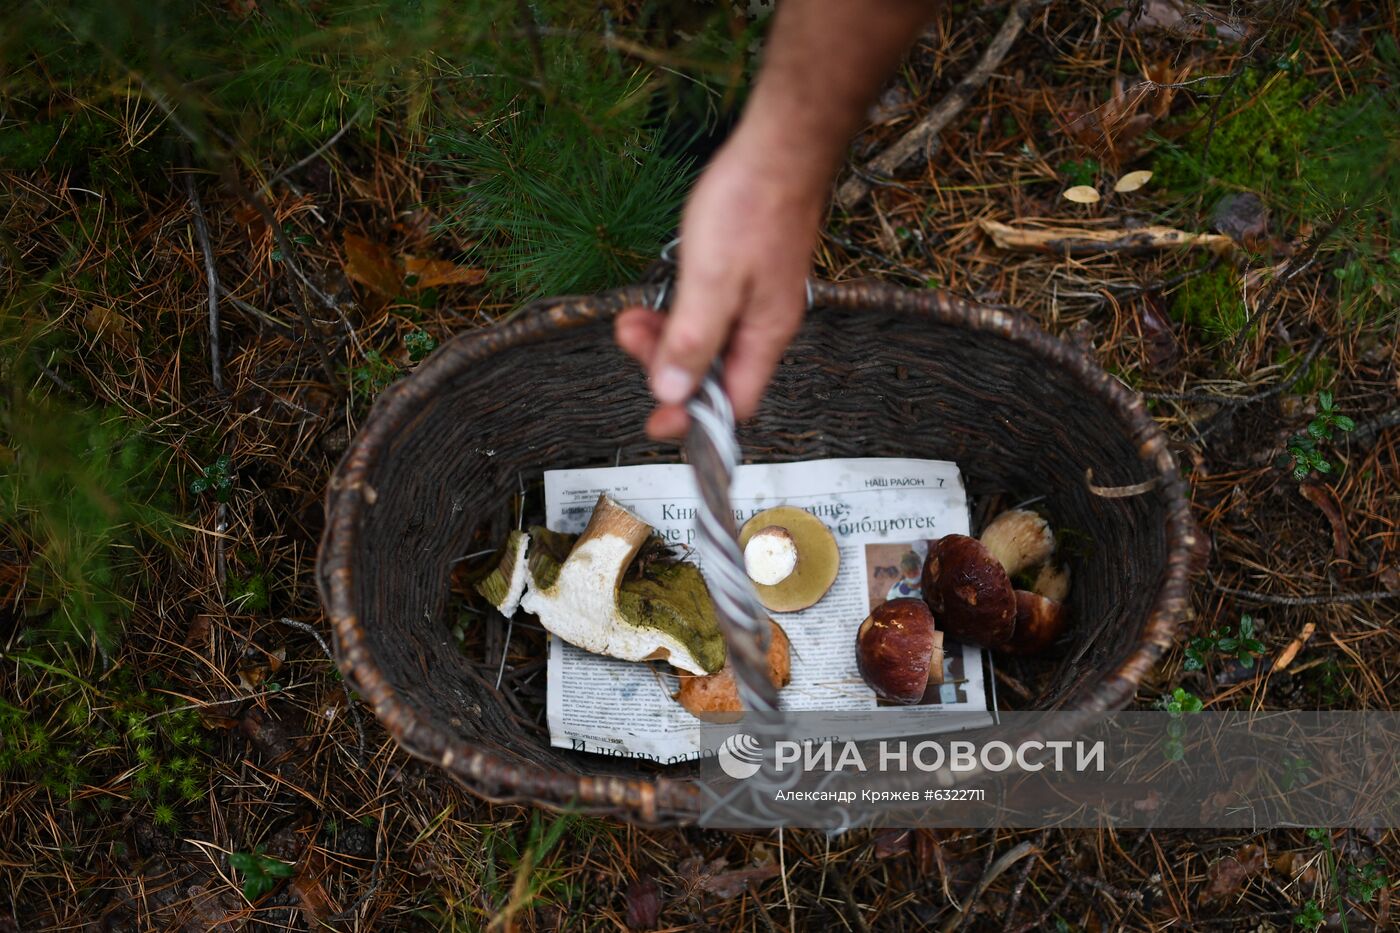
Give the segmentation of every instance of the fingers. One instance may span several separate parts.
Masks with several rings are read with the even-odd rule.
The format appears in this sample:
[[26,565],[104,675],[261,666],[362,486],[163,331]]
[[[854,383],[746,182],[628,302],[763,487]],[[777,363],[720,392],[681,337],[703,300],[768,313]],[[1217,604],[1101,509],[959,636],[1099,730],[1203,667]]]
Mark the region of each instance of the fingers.
[[652,309],[643,307],[635,307],[623,311],[614,320],[615,339],[621,349],[635,360],[645,369],[649,369],[665,322],[664,315]]
[[747,282],[733,275],[727,275],[714,267],[685,265],[683,243],[675,303],[666,321],[649,368],[652,393],[662,405],[682,406],[694,393],[704,375],[729,338],[733,324],[742,307]]
[[[649,308],[638,307],[621,312],[614,321],[615,338],[620,348],[645,368],[650,369],[666,323],[666,315]],[[658,405],[647,421],[646,433],[655,440],[674,440],[682,438],[688,429],[689,420],[682,405]]]
[[803,302],[790,298],[769,300],[764,308],[768,313],[761,316],[749,314],[742,317],[731,340],[725,362],[725,388],[734,407],[736,418],[742,421],[753,416],[783,353],[800,326],[803,309]]

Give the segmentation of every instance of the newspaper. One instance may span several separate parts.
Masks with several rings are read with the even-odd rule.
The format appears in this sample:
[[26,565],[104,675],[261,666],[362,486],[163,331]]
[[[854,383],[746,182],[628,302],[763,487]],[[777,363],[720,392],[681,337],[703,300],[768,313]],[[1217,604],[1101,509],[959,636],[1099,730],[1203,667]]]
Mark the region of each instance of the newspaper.
[[[873,607],[889,598],[917,594],[919,573],[931,538],[970,531],[966,494],[957,465],[944,461],[860,458],[739,466],[732,481],[731,498],[738,524],[763,509],[779,505],[801,506],[823,520],[835,535],[840,551],[840,572],[828,595],[807,610],[774,615],[791,640],[791,683],[779,693],[783,710],[851,711],[851,733],[870,737],[971,728],[991,723],[995,707],[989,658],[975,646],[945,642],[945,680],[937,702],[908,707],[880,706],[858,672],[854,650],[855,630]],[[701,723],[672,698],[679,682],[667,665],[629,662],[586,652],[551,636],[547,672],[548,722],[553,746],[671,763],[697,758],[705,751]],[[676,545],[694,546],[699,498],[691,467],[682,463],[545,472],[546,525],[557,532],[577,533],[583,530],[600,493],[607,493]],[[698,552],[688,555],[705,570]]]

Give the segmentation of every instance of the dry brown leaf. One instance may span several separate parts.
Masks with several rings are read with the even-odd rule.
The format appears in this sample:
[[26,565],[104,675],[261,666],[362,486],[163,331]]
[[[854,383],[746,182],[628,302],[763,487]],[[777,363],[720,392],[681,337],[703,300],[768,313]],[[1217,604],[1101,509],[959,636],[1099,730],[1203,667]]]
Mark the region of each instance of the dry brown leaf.
[[1262,846],[1247,843],[1233,853],[1218,860],[1208,868],[1206,885],[1199,895],[1199,903],[1224,902],[1238,895],[1250,878],[1261,871],[1266,866],[1266,853]]
[[1153,174],[1150,170],[1140,170],[1127,173],[1118,179],[1114,186],[1114,191],[1118,193],[1128,193],[1141,189],[1152,178]]
[[98,305],[90,308],[84,316],[84,326],[96,338],[105,338],[125,347],[130,347],[135,341],[135,330],[129,319],[119,312],[111,308]]
[[347,277],[385,298],[392,298],[398,295],[403,283],[403,271],[386,246],[349,232],[344,235],[344,245],[346,258],[344,267]]
[[1089,204],[1098,202],[1101,198],[1100,194],[1093,186],[1085,185],[1079,185],[1066,189],[1062,196],[1066,199],[1076,203]]
[[298,900],[303,911],[312,922],[306,925],[313,930],[341,911],[339,905],[332,899],[319,880],[326,872],[326,861],[319,851],[313,848],[289,886],[291,890]]
[[658,884],[652,876],[643,874],[628,885],[625,896],[626,904],[626,925],[629,930],[647,930],[654,929],[658,923],[663,904],[663,900]]
[[486,278],[484,270],[461,266],[446,260],[404,256],[404,267],[407,275],[417,277],[410,287],[417,289],[424,289],[449,285],[477,285],[482,283]]
[[1345,518],[1342,513],[1341,505],[1331,487],[1320,483],[1306,482],[1299,485],[1298,489],[1301,495],[1321,510],[1331,526],[1334,554],[1339,561],[1349,560],[1349,538]]

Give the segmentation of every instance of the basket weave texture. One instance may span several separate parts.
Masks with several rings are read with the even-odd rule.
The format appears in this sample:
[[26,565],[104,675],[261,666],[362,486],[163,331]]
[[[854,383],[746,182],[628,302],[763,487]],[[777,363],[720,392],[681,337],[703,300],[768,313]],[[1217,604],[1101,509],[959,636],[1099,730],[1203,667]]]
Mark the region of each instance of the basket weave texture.
[[[482,797],[579,808],[644,823],[685,822],[700,814],[707,800],[689,772],[552,748],[539,723],[469,662],[448,631],[451,562],[474,549],[500,542],[513,525],[512,498],[546,469],[675,460],[676,449],[649,441],[641,430],[651,403],[643,374],[612,342],[612,318],[620,309],[654,302],[661,286],[641,285],[587,297],[541,301],[508,323],[463,334],[447,342],[411,375],[382,393],[331,480],[317,577],[342,670],[404,749],[441,766]],[[994,491],[1044,497],[1057,526],[1085,533],[1088,544],[1071,563],[1073,635],[1034,707],[1101,712],[1126,706],[1143,677],[1169,647],[1187,610],[1199,539],[1179,471],[1162,434],[1138,398],[1078,349],[1045,333],[1030,318],[939,293],[865,284],[813,284],[813,308],[780,365],[759,414],[739,432],[746,459],[763,463],[834,457],[913,457],[957,461],[972,494]],[[1101,485],[1150,484],[1139,496],[1105,497],[1091,490],[1086,471]]]

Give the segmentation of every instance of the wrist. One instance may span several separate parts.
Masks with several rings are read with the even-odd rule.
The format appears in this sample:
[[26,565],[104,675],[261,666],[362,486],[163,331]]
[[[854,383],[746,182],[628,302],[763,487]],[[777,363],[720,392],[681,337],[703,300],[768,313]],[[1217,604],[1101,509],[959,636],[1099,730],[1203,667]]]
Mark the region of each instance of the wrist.
[[845,152],[846,138],[832,138],[829,133],[804,125],[804,121],[785,114],[768,112],[765,108],[749,106],[726,146],[735,158],[762,174],[766,182],[796,197],[814,200],[823,205]]

